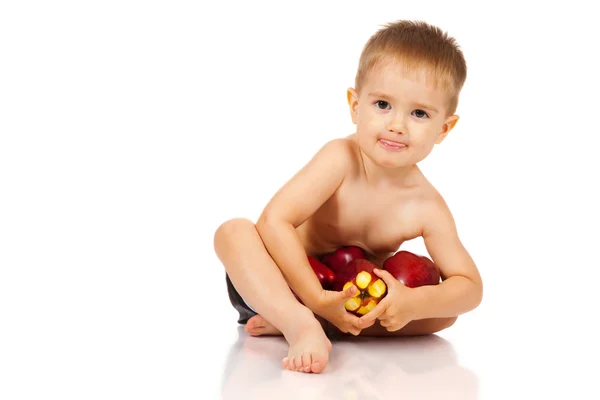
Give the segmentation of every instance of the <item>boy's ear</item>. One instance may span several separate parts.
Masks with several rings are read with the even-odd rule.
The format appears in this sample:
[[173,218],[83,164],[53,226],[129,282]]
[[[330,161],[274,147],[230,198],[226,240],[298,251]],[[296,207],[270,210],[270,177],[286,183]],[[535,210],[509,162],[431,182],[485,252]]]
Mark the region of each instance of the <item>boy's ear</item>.
[[446,121],[442,127],[442,129],[438,135],[436,142],[436,144],[440,144],[446,137],[450,131],[454,128],[459,119],[459,115],[453,115],[449,117],[448,117]]
[[347,99],[353,124],[356,124],[356,118],[358,103],[358,96],[356,92],[353,88],[349,88],[347,91]]

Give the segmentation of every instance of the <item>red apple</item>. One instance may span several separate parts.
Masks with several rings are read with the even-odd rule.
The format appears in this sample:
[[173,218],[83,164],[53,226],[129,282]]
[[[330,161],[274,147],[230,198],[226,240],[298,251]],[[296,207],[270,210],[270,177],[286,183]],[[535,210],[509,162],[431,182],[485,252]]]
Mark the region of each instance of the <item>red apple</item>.
[[345,302],[345,308],[349,311],[360,316],[365,314],[372,310],[387,293],[387,287],[383,280],[379,278],[374,274],[373,269],[378,268],[377,265],[366,259],[357,258],[349,262],[343,270],[336,274],[333,286],[333,290],[340,291],[344,290],[353,285],[358,289],[354,297]]
[[406,251],[399,251],[384,261],[382,265],[383,269],[387,270],[391,275],[406,286],[412,288],[425,285],[437,285],[440,281],[440,270],[434,262],[425,256],[419,255]]
[[344,269],[348,263],[355,259],[367,259],[365,252],[360,247],[354,246],[346,246],[336,249],[334,252],[326,254],[322,257],[322,260],[335,274]]
[[335,275],[331,269],[314,257],[308,256],[309,262],[313,270],[317,276],[321,284],[324,289],[330,289],[332,286],[334,281]]

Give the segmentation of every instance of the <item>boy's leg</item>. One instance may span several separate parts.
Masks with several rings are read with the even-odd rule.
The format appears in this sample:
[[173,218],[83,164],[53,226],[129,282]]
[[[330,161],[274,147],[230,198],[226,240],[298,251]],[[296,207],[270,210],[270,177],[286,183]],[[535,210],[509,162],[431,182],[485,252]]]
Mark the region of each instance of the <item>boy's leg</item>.
[[246,302],[283,334],[290,346],[288,356],[282,363],[289,369],[307,372],[321,372],[328,361],[331,344],[313,313],[296,299],[284,278],[279,268],[269,255],[252,221],[244,219],[232,219],[221,225],[215,233],[214,240],[215,252],[224,266],[232,284]]
[[[382,337],[405,336],[419,336],[432,334],[452,326],[458,317],[452,318],[443,318],[416,320],[411,322],[401,329],[397,331],[390,332],[384,327],[377,322],[372,326],[361,331],[359,336],[368,337]],[[334,326],[324,321],[320,321],[326,331],[329,338],[333,340],[337,340],[343,336],[352,335],[349,333],[343,333]],[[252,317],[259,321],[262,328],[257,332],[264,331],[270,332],[273,334],[280,334],[271,324],[259,315]],[[266,333],[258,333],[257,336],[261,335]]]
[[386,328],[380,325],[377,320],[371,327],[364,329],[359,336],[371,336],[375,337],[380,336],[416,336],[433,334],[449,327],[453,325],[457,319],[457,317],[451,318],[437,318],[418,320],[412,321],[402,328],[396,331],[389,332]]

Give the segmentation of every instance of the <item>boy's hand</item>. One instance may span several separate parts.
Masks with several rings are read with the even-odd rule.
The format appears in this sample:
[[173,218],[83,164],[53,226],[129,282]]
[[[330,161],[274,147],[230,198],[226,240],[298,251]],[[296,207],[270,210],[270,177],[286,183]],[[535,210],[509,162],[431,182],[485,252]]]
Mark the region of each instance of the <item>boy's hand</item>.
[[314,312],[327,320],[338,328],[341,332],[350,333],[356,336],[360,334],[361,330],[373,324],[365,324],[361,326],[359,323],[359,318],[346,310],[344,304],[347,300],[353,297],[356,292],[357,288],[353,286],[343,291],[332,291],[324,290],[322,293],[317,305],[313,309]]
[[378,304],[374,309],[360,318],[359,323],[362,330],[374,323],[376,319],[379,319],[381,326],[385,327],[388,332],[396,331],[402,328],[414,319],[414,306],[411,300],[412,289],[404,285],[396,279],[387,271],[379,269],[374,269],[374,273],[384,281],[387,286],[388,293]]

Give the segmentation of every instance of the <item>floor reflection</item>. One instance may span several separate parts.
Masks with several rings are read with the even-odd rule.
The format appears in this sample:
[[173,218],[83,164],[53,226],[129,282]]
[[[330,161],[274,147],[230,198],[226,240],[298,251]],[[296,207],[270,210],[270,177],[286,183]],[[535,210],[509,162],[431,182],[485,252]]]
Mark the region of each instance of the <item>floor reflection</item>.
[[323,374],[305,374],[283,370],[279,361],[287,355],[287,345],[282,337],[249,337],[240,326],[238,339],[231,347],[222,379],[222,398],[227,400],[240,399],[273,399],[281,397],[287,399],[367,400],[378,399],[453,399],[470,400],[478,398],[478,378],[473,372],[459,365],[454,349],[450,342],[436,335],[408,338],[356,338],[350,337],[334,342],[329,364]]

